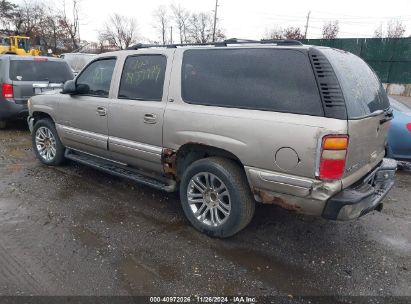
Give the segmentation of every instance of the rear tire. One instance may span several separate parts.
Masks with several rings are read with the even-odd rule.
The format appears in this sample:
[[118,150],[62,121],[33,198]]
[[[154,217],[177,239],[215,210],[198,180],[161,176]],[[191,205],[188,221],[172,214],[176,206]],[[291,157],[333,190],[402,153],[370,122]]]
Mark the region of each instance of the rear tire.
[[5,129],[7,125],[7,122],[3,120],[0,120],[0,130]]
[[196,161],[187,168],[184,173],[180,185],[180,198],[184,212],[187,218],[196,229],[212,237],[225,238],[232,236],[246,227],[252,219],[255,209],[255,201],[251,191],[243,169],[237,163],[232,160],[218,157],[211,157]]
[[41,119],[35,123],[32,134],[32,142],[35,153],[38,159],[43,163],[50,166],[57,166],[62,164],[65,160],[65,148],[61,142],[54,124],[50,119]]

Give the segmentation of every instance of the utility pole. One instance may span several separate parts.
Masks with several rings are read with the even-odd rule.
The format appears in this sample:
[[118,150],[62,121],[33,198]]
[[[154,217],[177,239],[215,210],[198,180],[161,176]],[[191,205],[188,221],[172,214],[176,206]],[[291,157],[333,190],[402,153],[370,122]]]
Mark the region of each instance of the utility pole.
[[173,28],[171,25],[170,32],[170,44],[173,44]]
[[305,28],[305,32],[304,39],[307,39],[307,34],[308,30],[309,22],[311,11],[309,11],[307,17],[306,25]]
[[214,20],[213,31],[212,42],[215,42],[216,27],[217,19],[217,14],[218,4],[218,0],[216,0],[214,15]]

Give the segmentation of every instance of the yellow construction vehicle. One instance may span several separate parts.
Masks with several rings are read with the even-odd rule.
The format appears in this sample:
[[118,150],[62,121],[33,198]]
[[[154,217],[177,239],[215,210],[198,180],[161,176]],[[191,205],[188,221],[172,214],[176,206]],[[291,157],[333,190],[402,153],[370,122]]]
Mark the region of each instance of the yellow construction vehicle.
[[22,55],[39,56],[41,52],[37,49],[31,48],[30,43],[30,37],[22,36],[9,36],[5,37],[0,37],[0,54],[9,54]]

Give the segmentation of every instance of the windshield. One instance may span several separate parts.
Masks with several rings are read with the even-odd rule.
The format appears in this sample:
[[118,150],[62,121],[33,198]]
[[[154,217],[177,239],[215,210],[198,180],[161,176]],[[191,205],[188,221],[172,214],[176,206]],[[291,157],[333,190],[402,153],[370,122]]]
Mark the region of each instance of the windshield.
[[385,110],[389,108],[390,104],[386,93],[382,85],[374,71],[359,57],[348,52],[334,49],[323,49],[323,50],[334,69],[341,86],[346,102],[347,111],[349,119],[355,119],[365,117],[378,110]]
[[14,60],[10,62],[10,76],[11,80],[16,81],[48,81],[52,83],[63,83],[69,80],[73,79],[73,75],[68,65],[64,62],[49,61],[45,60],[40,61],[22,60]]
[[18,47],[18,48],[23,49],[27,52],[30,51],[30,44],[29,39],[23,38],[19,38],[17,39]]
[[66,54],[62,55],[62,57],[69,65],[75,72],[80,72],[83,68],[85,66],[92,60],[94,59],[96,55],[90,54]]

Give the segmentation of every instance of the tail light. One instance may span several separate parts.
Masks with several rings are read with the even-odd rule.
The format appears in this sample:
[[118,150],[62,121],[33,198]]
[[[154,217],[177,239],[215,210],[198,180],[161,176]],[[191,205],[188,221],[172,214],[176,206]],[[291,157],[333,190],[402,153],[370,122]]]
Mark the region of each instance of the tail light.
[[320,161],[319,178],[322,180],[336,180],[341,179],[344,174],[346,162],[347,150],[349,141],[349,137],[346,135],[330,135],[324,137],[322,142],[321,157]]
[[11,84],[6,83],[2,83],[2,97],[6,99],[10,99],[14,98],[14,94],[13,85]]
[[408,123],[406,126],[409,132],[410,131],[411,133],[411,123]]

